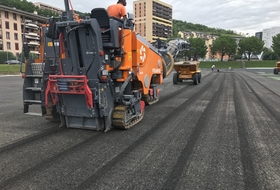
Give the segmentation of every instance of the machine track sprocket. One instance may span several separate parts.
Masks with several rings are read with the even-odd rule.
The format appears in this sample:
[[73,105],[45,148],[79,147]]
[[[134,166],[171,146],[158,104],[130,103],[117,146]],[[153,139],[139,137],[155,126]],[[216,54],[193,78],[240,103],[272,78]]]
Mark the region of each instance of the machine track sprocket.
[[143,119],[144,115],[144,110],[138,115],[134,115],[133,116],[131,107],[123,105],[119,105],[115,107],[113,114],[113,123],[112,123],[115,128],[126,129],[128,129],[140,122]]

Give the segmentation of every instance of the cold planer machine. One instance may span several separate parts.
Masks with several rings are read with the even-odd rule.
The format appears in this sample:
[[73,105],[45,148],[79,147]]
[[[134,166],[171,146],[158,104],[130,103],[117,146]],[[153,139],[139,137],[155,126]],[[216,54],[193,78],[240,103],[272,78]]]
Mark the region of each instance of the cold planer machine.
[[[77,18],[69,9],[69,5],[67,0],[65,0],[65,5],[66,11],[59,20],[51,17],[45,37],[59,43],[59,56],[50,61],[42,60],[44,65],[41,89],[41,96],[42,106],[45,107],[45,118],[49,120],[60,120],[62,126],[73,128],[89,129],[100,131],[107,131],[114,127],[125,129],[129,128],[141,121],[144,115],[145,105],[151,105],[159,100],[159,90],[156,86],[162,83],[164,78],[173,70],[174,61],[173,57],[178,53],[171,54],[167,48],[156,48],[148,42],[133,30],[132,15],[125,21],[110,17],[105,9],[101,8],[96,8],[91,11],[90,18],[82,19]],[[180,48],[176,51],[188,49],[188,42],[180,42]],[[31,65],[27,63],[27,69]],[[56,51],[53,55],[57,55]]]

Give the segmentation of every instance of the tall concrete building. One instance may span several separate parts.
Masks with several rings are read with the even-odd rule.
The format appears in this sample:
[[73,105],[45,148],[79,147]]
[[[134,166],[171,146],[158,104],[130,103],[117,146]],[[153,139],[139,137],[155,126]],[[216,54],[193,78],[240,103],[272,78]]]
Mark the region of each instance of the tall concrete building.
[[264,42],[264,46],[268,48],[271,48],[273,43],[272,41],[272,37],[273,37],[280,33],[280,27],[274,27],[266,29],[263,30],[262,39]]
[[[6,6],[0,5],[0,51],[7,51],[12,52],[15,56],[19,56],[22,51],[23,35],[26,43],[28,43],[30,51],[37,54],[39,53],[39,42],[40,42],[37,24],[45,23],[49,19],[32,13],[30,13]],[[23,29],[24,24],[27,20],[33,23],[31,23],[26,25],[25,32]]]
[[133,2],[133,10],[135,17],[135,31],[137,32],[147,40],[151,42],[155,41],[158,38],[165,40],[169,37],[172,36],[172,6],[165,3],[159,0],[139,0]]

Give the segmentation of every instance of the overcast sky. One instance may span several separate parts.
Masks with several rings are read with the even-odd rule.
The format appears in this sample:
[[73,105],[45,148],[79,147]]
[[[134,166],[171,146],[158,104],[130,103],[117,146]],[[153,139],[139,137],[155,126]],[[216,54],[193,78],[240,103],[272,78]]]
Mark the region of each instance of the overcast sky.
[[[237,32],[248,33],[251,35],[268,28],[280,26],[280,0],[208,0],[161,0],[164,2],[173,6],[173,19],[182,20],[187,22],[191,22],[195,24],[202,24],[211,27],[224,29],[228,30],[229,29]],[[110,4],[115,4],[118,0],[71,0],[72,4],[75,10],[82,12],[90,12],[92,8],[101,7],[107,8]],[[64,0],[27,0],[33,2],[40,2],[60,8],[64,10]],[[133,13],[133,0],[127,0],[127,12]]]

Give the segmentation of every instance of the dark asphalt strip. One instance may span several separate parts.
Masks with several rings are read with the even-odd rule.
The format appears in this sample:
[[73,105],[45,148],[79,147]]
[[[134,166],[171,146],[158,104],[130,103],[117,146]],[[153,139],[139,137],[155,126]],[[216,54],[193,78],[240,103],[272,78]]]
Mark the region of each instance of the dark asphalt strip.
[[[280,99],[280,95],[278,94],[274,91],[270,89],[266,86],[264,85],[259,81],[250,76],[245,74],[244,72],[243,75],[244,76],[245,75],[247,77],[253,80],[257,83],[259,84],[267,90],[273,94],[279,97]],[[246,82],[247,83],[245,79],[244,78],[244,77],[243,78],[240,74],[234,73],[237,75],[242,78],[244,82]],[[251,87],[250,89],[252,89]],[[248,87],[248,84],[247,85]]]
[[[128,147],[115,157],[111,160],[105,165],[103,166],[85,181],[76,188],[79,189],[85,189],[89,188],[95,183],[109,170],[114,166],[120,162],[122,161],[122,159],[136,148],[141,145],[143,141],[147,139],[159,130],[161,130],[165,123],[169,120],[174,116],[173,111],[173,108],[168,115],[151,129],[137,139],[132,145]],[[174,109],[177,112],[183,112],[186,108],[188,105],[197,100],[212,87],[212,86],[216,84],[212,81],[210,85],[205,85],[205,88],[200,89],[197,93],[188,99],[178,107]],[[215,79],[218,79],[218,76],[221,76],[216,74]],[[171,98],[173,96],[167,96]],[[174,95],[173,98],[175,98]]]
[[[200,189],[240,189],[243,185],[243,176],[240,177],[240,171],[243,171],[237,166],[241,166],[238,159],[240,154],[239,147],[239,141],[237,131],[237,127],[235,119],[235,111],[233,105],[233,96],[234,98],[233,89],[233,76],[232,72],[225,72],[227,73],[224,85],[221,99],[217,103],[220,105],[214,108],[213,109],[214,115],[209,117],[215,118],[217,117],[224,118],[224,121],[217,121],[216,127],[216,131],[215,135],[212,135],[212,142],[206,141],[203,143],[207,144],[207,142],[211,143],[216,141],[216,144],[212,144],[212,150],[211,154],[208,159],[211,160],[206,167],[209,168],[205,174],[207,180],[201,179],[203,185]],[[212,128],[215,132],[215,128],[209,127],[202,133],[209,135],[210,131]],[[230,181],[230,179],[235,179],[235,183],[234,180]]]
[[[159,102],[163,102],[171,98],[174,98],[174,96],[179,95],[181,93],[185,92],[185,91],[190,89],[188,88],[195,88],[196,86],[197,85],[190,84],[186,84],[186,86],[184,86],[178,90],[175,91],[163,97],[160,97]],[[211,76],[210,73],[206,75],[204,75],[206,76],[202,78],[201,80],[201,84],[197,84],[199,85],[203,84],[203,82],[204,81],[208,81],[206,79],[210,77]],[[217,75],[216,74],[214,79],[211,80],[213,81],[219,76]],[[154,104],[157,105],[158,105],[158,103]],[[202,79],[203,79],[203,81],[202,81]]]
[[2,189],[10,184],[14,184],[17,181],[25,177],[25,178],[31,175],[32,173],[38,171],[36,170],[41,170],[48,167],[54,163],[55,161],[64,156],[72,153],[73,152],[74,152],[82,147],[86,146],[86,144],[91,143],[93,142],[91,141],[96,141],[99,139],[103,138],[103,135],[105,135],[105,133],[93,133],[93,135],[89,138],[84,141],[73,146],[69,148],[64,151],[57,154],[47,159],[46,159],[32,167],[19,174],[18,174],[13,177],[8,179],[9,180],[3,181],[0,185],[0,189]]
[[[165,182],[163,186],[163,189],[175,189],[178,182],[182,174],[184,169],[187,164],[189,159],[194,151],[195,145],[199,139],[200,135],[204,129],[205,128],[207,127],[207,118],[203,116],[210,116],[213,112],[213,107],[215,107],[221,96],[221,90],[226,87],[221,87],[224,85],[225,81],[225,74],[223,74],[223,79],[222,79],[218,89],[213,96],[211,100],[202,114],[202,117],[197,121],[196,126],[189,137],[186,145],[177,161],[175,166],[174,166],[173,170],[166,181]],[[217,84],[211,83],[215,86]]]
[[[264,101],[258,94],[244,78],[244,77],[241,76],[237,74],[242,80],[251,91],[261,105],[264,109],[264,110],[268,110],[267,111],[280,125],[280,116],[278,111],[276,110],[272,110],[270,106],[267,105]],[[266,89],[268,90],[277,96],[280,97],[280,96],[263,85],[254,79],[251,79],[257,82]],[[276,128],[280,131],[280,127]]]
[[[247,133],[245,127],[246,129],[246,123],[243,118],[244,118],[245,113],[244,112],[243,102],[241,101],[239,97],[242,97],[241,93],[239,93],[242,89],[238,89],[237,85],[235,84],[240,82],[235,75],[233,84],[234,90],[234,101],[235,111],[238,129],[238,133],[240,141],[240,145],[241,159],[242,164],[244,173],[244,178],[245,188],[243,189],[260,189],[257,183],[256,176],[254,169],[253,161],[252,157],[249,143],[247,139],[248,134]],[[241,84],[246,81],[242,80]],[[245,92],[243,91],[243,93],[247,93]]]
[[7,145],[0,148],[0,154],[1,154],[9,150],[16,149],[14,148],[19,148],[25,145],[38,139],[40,139],[44,137],[48,136],[57,132],[65,131],[63,130],[65,129],[57,127],[53,127],[38,133],[24,137],[12,143]]

